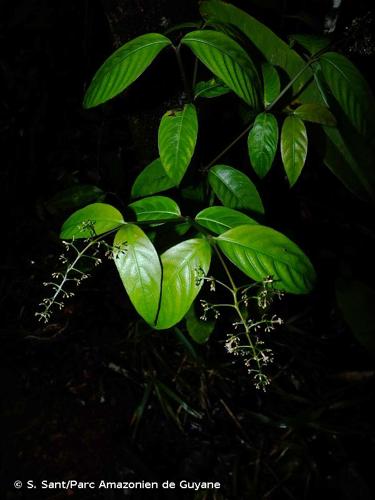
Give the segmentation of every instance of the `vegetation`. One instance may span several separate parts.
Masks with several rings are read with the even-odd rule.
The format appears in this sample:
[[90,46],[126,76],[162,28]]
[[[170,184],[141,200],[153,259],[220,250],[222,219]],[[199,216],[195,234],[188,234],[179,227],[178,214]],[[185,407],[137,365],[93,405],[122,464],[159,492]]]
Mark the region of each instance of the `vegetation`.
[[[14,277],[3,297],[5,319],[11,325],[2,331],[6,432],[3,473],[10,479],[7,499],[15,498],[14,480],[77,480],[172,481],[203,485],[220,482],[220,489],[202,486],[200,491],[153,491],[152,498],[237,499],[313,499],[323,492],[334,498],[372,498],[373,483],[370,456],[374,451],[373,379],[374,333],[373,209],[374,197],[374,97],[367,79],[372,60],[370,15],[352,20],[352,11],[340,10],[347,26],[322,36],[323,21],[317,26],[291,2],[207,0],[189,3],[160,1],[68,2],[58,7],[72,23],[70,31],[40,31],[55,8],[40,1],[13,7],[22,23],[31,16],[24,39],[14,16],[8,21],[15,33],[11,53],[0,67],[7,80],[2,134],[5,151],[9,151],[9,182],[14,178],[14,190],[5,189],[12,225],[4,271],[11,269]],[[324,4],[303,2],[298,7],[311,14],[318,5]],[[108,492],[87,492],[89,498],[108,498]],[[56,492],[37,490],[40,499],[55,497]],[[26,211],[17,201],[23,185]],[[129,498],[143,498],[141,491],[128,491]],[[128,6],[122,10],[110,11],[115,3]],[[109,25],[114,43],[106,46]],[[112,498],[123,497],[124,491],[111,491]]]
[[[242,10],[218,0],[208,0],[201,3],[202,25],[174,41],[163,34],[151,33],[139,36],[120,47],[99,68],[85,94],[84,108],[93,108],[106,102],[121,93],[141,75],[161,52],[168,49],[175,54],[184,88],[179,106],[166,111],[160,121],[157,138],[159,157],[147,166],[134,181],[130,195],[137,200],[127,204],[131,214],[126,220],[116,208],[105,203],[93,203],[78,210],[65,221],[60,236],[63,240],[73,240],[67,246],[75,251],[73,263],[68,262],[65,271],[53,274],[54,281],[45,283],[52,288],[53,297],[44,299],[39,317],[48,322],[53,305],[64,307],[61,298],[68,298],[73,293],[64,288],[71,282],[79,284],[88,274],[78,267],[81,259],[93,259],[96,265],[102,262],[97,255],[104,240],[115,232],[111,253],[127,293],[135,309],[151,328],[161,330],[173,328],[185,317],[187,330],[194,340],[200,327],[199,319],[189,320],[195,313],[194,302],[205,282],[209,282],[214,292],[216,282],[229,293],[229,302],[212,304],[201,298],[204,314],[199,318],[207,321],[207,312],[212,311],[217,321],[222,307],[238,331],[229,333],[227,347],[230,352],[241,355],[258,388],[270,383],[262,368],[271,358],[258,330],[267,330],[282,322],[280,318],[263,316],[254,319],[257,304],[261,311],[269,307],[272,295],[279,291],[297,294],[310,293],[315,283],[315,271],[309,259],[301,249],[285,235],[263,224],[265,209],[257,187],[246,173],[250,165],[260,179],[264,178],[273,166],[278,149],[290,188],[298,181],[308,157],[308,135],[305,123],[313,122],[320,127],[313,132],[325,136],[321,154],[326,165],[354,192],[368,201],[373,200],[374,188],[371,169],[347,146],[345,134],[350,126],[351,134],[364,144],[373,141],[375,101],[367,82],[353,64],[337,51],[328,38],[303,35],[291,37],[293,49],[263,24]],[[199,104],[202,99],[215,98],[220,107],[220,96],[231,92],[241,99],[247,123],[243,131],[213,160],[203,167],[198,154],[193,158],[197,143],[199,124]],[[218,162],[246,134],[249,162],[241,170]],[[174,229],[176,242],[160,255],[152,241],[166,224]],[[194,199],[186,206],[183,216],[176,200],[158,193],[172,190],[179,199],[186,199],[185,184],[200,202],[207,200],[205,207],[197,213]],[[189,75],[185,68],[185,47],[195,55],[193,74]],[[236,284],[228,262],[239,268],[252,283],[242,277],[240,285]],[[223,268],[209,276],[212,252]],[[197,81],[201,63],[211,73],[208,80]],[[259,52],[253,60],[248,53],[253,47]],[[82,251],[76,246],[79,239],[86,241]],[[287,75],[282,86],[279,73],[283,71]],[[260,292],[256,291],[254,282],[260,284]]]

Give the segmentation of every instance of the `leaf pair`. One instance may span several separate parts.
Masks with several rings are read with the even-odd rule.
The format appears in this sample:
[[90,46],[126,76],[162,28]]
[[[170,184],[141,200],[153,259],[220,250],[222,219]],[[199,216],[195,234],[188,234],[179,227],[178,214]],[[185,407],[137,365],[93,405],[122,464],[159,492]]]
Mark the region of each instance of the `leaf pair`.
[[[247,53],[239,44],[223,33],[210,30],[196,30],[183,37],[181,44],[188,46],[200,61],[211,70],[213,74],[222,80],[228,88],[232,90],[249,105],[255,108],[259,106],[259,78],[255,66]],[[141,75],[161,51],[165,47],[173,45],[171,41],[163,35],[156,33],[149,33],[138,37],[125,44],[113,53],[101,66],[94,76],[84,98],[84,107],[91,108],[107,101],[123,91]],[[199,90],[203,93],[207,88]],[[219,92],[224,92],[221,88]]]
[[[117,230],[114,242],[114,255],[116,266],[130,299],[138,313],[155,329],[166,329],[179,322],[187,312],[203,284],[202,275],[207,273],[210,265],[211,251],[209,243],[204,239],[190,239],[170,248],[159,257],[153,245],[145,233],[136,224],[127,224],[119,211],[110,205],[98,203],[87,206],[71,215],[63,225],[60,236],[63,239],[83,239]],[[178,218],[181,213],[176,203],[168,197],[156,196],[137,201],[128,206],[134,211],[137,221],[147,221]]]
[[[336,121],[329,109],[323,106],[316,104],[303,104],[284,120],[281,132],[281,154],[282,160],[289,182],[290,186],[293,186],[299,177],[304,166],[307,154],[308,144],[307,132],[303,121],[309,121],[329,126],[335,125]],[[279,132],[276,118],[270,113],[261,113],[256,118],[248,137],[248,148],[250,161],[257,175],[262,178],[266,175],[272,166],[277,150]]]
[[165,252],[159,257],[153,245],[145,233],[137,226],[133,224],[127,224],[117,232],[114,242],[114,255],[115,263],[125,288],[134,307],[150,326],[157,329],[167,329],[179,322],[186,314],[195,298],[203,285],[202,275],[207,273],[209,269],[211,256],[211,249],[209,243],[204,239],[191,239],[174,246]]

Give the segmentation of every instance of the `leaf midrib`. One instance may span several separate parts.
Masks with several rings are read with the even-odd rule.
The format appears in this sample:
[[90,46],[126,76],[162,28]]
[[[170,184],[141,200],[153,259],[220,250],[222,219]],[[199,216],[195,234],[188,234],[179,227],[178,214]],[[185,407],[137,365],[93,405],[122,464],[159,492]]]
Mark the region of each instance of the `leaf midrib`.
[[166,210],[146,210],[144,211],[140,211],[136,212],[136,215],[151,214],[169,214],[178,216],[181,215],[179,212],[174,212]]
[[260,251],[256,250],[252,247],[247,246],[244,244],[225,238],[221,237],[223,236],[219,236],[215,239],[222,241],[235,245],[242,247],[257,254],[260,254],[270,258],[275,261],[278,262],[282,263],[290,268],[294,269],[294,266],[290,263],[286,262],[282,259],[277,259],[271,254],[269,254],[263,251]]
[[[199,250],[199,248],[195,248],[193,252],[188,254],[182,261],[179,261],[180,266],[175,266],[174,271],[173,273],[169,275],[168,280],[168,281],[163,280],[163,283],[162,290],[164,290],[169,287],[169,281],[173,278],[180,273],[181,269],[184,267],[186,262],[193,259],[195,257]],[[167,287],[163,285],[167,284]],[[163,266],[163,260],[162,262],[161,260],[162,264]]]
[[181,132],[183,124],[183,122],[185,118],[185,114],[188,110],[188,106],[186,104],[180,113],[181,113],[179,123],[177,123],[177,129],[178,141],[176,147],[174,163],[175,167],[178,165],[178,159],[180,151],[181,141]]
[[236,194],[236,190],[226,183],[224,181],[220,176],[215,170],[211,170],[212,174],[221,182],[224,187],[228,189],[237,201],[241,200],[240,199]]
[[121,64],[128,58],[135,54],[137,52],[144,49],[154,45],[158,45],[162,44],[166,46],[170,44],[170,41],[168,44],[168,40],[160,40],[152,42],[151,42],[145,45],[143,45],[132,50],[130,52],[124,51],[125,53],[122,57],[117,56],[115,57],[120,57],[118,61],[108,65],[109,66],[107,69],[105,63],[103,66],[97,73],[94,77],[95,81],[99,76],[100,75],[107,76],[107,73],[113,70],[113,68]]

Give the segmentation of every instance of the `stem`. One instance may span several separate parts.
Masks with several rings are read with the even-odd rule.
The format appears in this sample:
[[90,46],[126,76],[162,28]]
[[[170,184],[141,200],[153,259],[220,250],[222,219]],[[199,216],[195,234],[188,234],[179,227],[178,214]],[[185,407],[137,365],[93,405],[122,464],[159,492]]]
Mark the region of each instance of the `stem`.
[[181,48],[181,44],[180,44],[176,47],[174,47],[177,60],[184,88],[184,89],[188,102],[191,102],[192,98],[192,92],[187,79],[185,70],[180,52]]
[[[56,302],[57,297],[62,293],[63,287],[68,280],[69,275],[71,271],[79,271],[75,267],[79,260],[83,257],[85,253],[93,244],[97,242],[99,238],[95,239],[97,240],[92,240],[86,245],[82,251],[79,251],[74,247],[77,251],[77,255],[71,264],[68,265],[60,283],[55,285],[55,293],[46,305],[43,311],[43,315],[44,314],[48,313],[51,308]],[[42,312],[37,314],[42,318]]]
[[198,58],[196,57],[195,59],[193,72],[192,87],[193,91],[194,91],[196,84],[198,68]]
[[236,296],[237,288],[232,277],[228,268],[216,244],[214,242],[213,246],[216,253],[220,261],[229,280],[232,288],[231,289],[233,295],[236,300]]
[[[197,57],[195,57],[194,67],[193,72],[192,87],[193,91],[194,91],[196,84],[198,68],[198,65],[199,61]],[[207,23],[208,22],[204,21],[199,29],[202,30],[206,28]]]
[[[265,109],[266,112],[270,111],[288,91],[292,87],[296,81],[304,72],[308,68],[315,62],[317,61],[320,55],[326,49],[322,49],[322,50],[313,55],[300,70],[284,88],[271,104],[268,105]],[[251,122],[235,139],[214,158],[206,167],[202,168],[202,172],[206,171],[219,159],[226,153],[250,130],[254,123],[255,122]]]
[[245,334],[249,344],[248,346],[251,350],[253,354],[253,358],[256,362],[258,367],[258,370],[261,371],[261,367],[260,364],[255,347],[253,343],[251,338],[249,325],[247,323],[241,311],[238,299],[237,298],[237,290],[234,294],[234,306],[239,317],[241,322],[245,329]]
[[[238,288],[235,284],[231,274],[219,249],[214,242],[213,246],[216,253],[222,265],[232,287],[230,287],[220,282],[220,284],[224,285],[232,294],[233,298],[233,304],[221,304],[227,307],[231,307],[235,309],[238,317],[240,321],[244,328],[243,332],[247,338],[248,344],[247,346],[240,346],[239,349],[244,347],[248,347],[252,352],[252,358],[256,363],[260,374],[261,370],[261,365],[258,356],[256,348],[252,340],[250,332],[251,328],[248,324],[242,313],[240,305],[243,300],[238,300],[237,294],[243,287]],[[221,305],[218,304],[213,307],[218,307]],[[250,284],[249,288],[252,286]]]
[[272,103],[267,106],[266,105],[265,111],[267,112],[271,110],[282,98],[294,84],[299,77],[304,73],[306,69],[310,67],[316,60],[316,56],[313,56],[312,58],[308,60],[306,64],[302,67],[292,79],[284,88],[275,99]]

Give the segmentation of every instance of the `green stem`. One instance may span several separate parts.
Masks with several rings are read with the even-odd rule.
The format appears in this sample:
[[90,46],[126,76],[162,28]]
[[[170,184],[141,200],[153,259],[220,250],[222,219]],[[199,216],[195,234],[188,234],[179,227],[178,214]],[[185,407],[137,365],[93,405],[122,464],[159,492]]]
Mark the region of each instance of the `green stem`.
[[236,311],[238,317],[245,330],[243,333],[245,333],[248,343],[248,347],[252,350],[253,358],[257,364],[259,372],[261,368],[258,358],[257,354],[256,349],[252,341],[250,333],[250,328],[247,322],[242,313],[240,305],[242,300],[239,301],[237,295],[239,288],[235,284],[231,274],[221,253],[219,249],[215,243],[213,243],[214,249],[218,257],[229,280],[231,288],[227,286],[225,287],[231,291],[233,298],[233,304],[232,306]]
[[266,105],[265,111],[267,112],[271,111],[276,104],[280,101],[289,90],[300,77],[316,60],[316,56],[313,56],[312,58],[308,60],[306,64],[302,67],[292,79],[284,88],[274,100],[272,103],[267,106]]
[[[198,69],[198,65],[199,61],[197,57],[195,57],[193,73],[192,85],[193,93],[196,85],[196,84]],[[208,22],[204,21],[199,29],[202,30],[206,28],[207,23]]]
[[230,272],[216,244],[217,243],[213,243],[213,247],[220,261],[232,287],[231,290],[234,297],[236,300],[236,296],[237,288],[232,277]]
[[[293,86],[296,81],[305,71],[308,68],[315,62],[316,62],[323,51],[319,51],[318,53],[314,54],[298,72],[292,79],[284,88],[271,104],[268,105],[265,109],[266,112],[271,111],[273,108],[279,101],[289,90]],[[242,139],[251,128],[255,122],[251,122],[230,144],[226,147],[206,166],[202,168],[202,172],[205,172],[225,154],[240,140]]]

